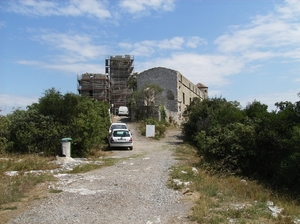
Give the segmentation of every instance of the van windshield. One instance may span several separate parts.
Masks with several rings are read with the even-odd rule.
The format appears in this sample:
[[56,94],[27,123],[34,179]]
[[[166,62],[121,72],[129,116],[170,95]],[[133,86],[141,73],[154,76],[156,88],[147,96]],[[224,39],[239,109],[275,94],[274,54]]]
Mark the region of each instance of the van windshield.
[[116,129],[127,129],[127,126],[125,125],[112,125],[111,130]]

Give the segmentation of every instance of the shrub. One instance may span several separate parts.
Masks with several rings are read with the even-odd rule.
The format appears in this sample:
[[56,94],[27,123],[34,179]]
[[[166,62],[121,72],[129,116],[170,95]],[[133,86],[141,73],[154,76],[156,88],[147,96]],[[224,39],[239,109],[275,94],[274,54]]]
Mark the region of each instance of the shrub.
[[163,137],[164,137],[168,124],[167,122],[163,121],[159,121],[157,120],[152,118],[148,118],[148,119],[141,121],[139,127],[140,133],[145,136],[146,134],[146,125],[155,125],[155,139],[159,139]]
[[87,156],[90,149],[97,144],[104,144],[106,137],[106,130],[110,123],[108,111],[109,105],[105,102],[96,101],[85,97],[70,93],[63,95],[54,89],[45,91],[45,96],[41,97],[38,102],[29,106],[27,110],[17,110],[7,116],[10,122],[8,137],[7,141],[12,142],[6,149],[7,152],[18,153],[42,153],[46,155],[57,155],[61,151],[60,140],[65,137],[72,137],[72,157],[80,157]]
[[189,105],[184,113],[186,122],[182,124],[183,129],[184,139],[196,147],[200,156],[203,156],[206,161],[219,170],[237,173],[261,180],[277,188],[294,190],[300,192],[300,177],[297,171],[299,170],[300,148],[300,101],[295,103],[285,102],[276,103],[278,111],[267,112],[267,106],[256,101],[248,105],[245,109],[241,109],[238,102],[227,102],[225,99],[217,98],[202,100],[196,99]]

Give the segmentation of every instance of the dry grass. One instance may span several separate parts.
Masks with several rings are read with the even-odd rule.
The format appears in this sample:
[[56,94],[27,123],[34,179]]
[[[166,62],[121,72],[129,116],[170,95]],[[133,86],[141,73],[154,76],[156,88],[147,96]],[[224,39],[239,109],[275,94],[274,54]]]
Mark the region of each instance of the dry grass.
[[48,163],[56,158],[52,157],[45,157],[37,155],[14,155],[4,154],[6,155],[1,155],[0,162],[0,172],[2,173],[8,171],[15,171],[24,172],[32,170],[46,170],[53,169],[57,167],[57,165]]
[[[48,181],[52,181],[56,179],[52,175],[41,172],[39,174],[35,173],[30,173],[30,171],[52,170],[59,167],[59,165],[50,162],[56,159],[55,158],[36,155],[14,155],[6,154],[0,156],[0,211],[7,208],[6,204],[19,201],[24,198],[27,193],[31,191],[39,184]],[[90,156],[90,160],[103,160],[103,165],[91,164],[87,164],[80,166],[76,167],[71,173],[78,173],[87,172],[91,170],[100,168],[102,166],[110,166],[116,162],[112,159],[105,159],[105,157],[110,155],[110,152],[106,152],[99,150],[92,150]],[[9,175],[6,173],[12,171],[17,171],[17,175]]]
[[[35,173],[30,171],[52,170],[59,167],[59,165],[50,162],[56,159],[37,155],[16,155],[2,154],[0,157],[0,223],[6,223],[24,209],[33,201],[49,196],[50,193],[59,193],[62,191],[60,190],[47,189],[47,182],[56,180],[53,175],[42,172]],[[113,153],[111,152],[107,152],[100,149],[91,150],[89,161],[102,161],[97,164],[85,164],[74,168],[73,173],[79,173],[86,172],[106,166],[111,166],[120,160],[118,159],[108,157]],[[17,175],[7,175],[11,171],[17,171]]]
[[[293,223],[300,218],[300,206],[297,202],[279,195],[273,195],[275,193],[254,181],[244,180],[238,177],[234,176],[217,175],[207,171],[203,166],[198,164],[203,164],[193,148],[187,145],[179,145],[174,154],[178,160],[178,164],[172,168],[170,186],[176,189],[180,189],[184,192],[188,192],[187,195],[194,199],[194,206],[190,215],[190,219],[199,223],[277,223]],[[271,200],[275,206],[284,210],[275,218],[267,206]],[[178,179],[185,183],[189,183],[189,186],[175,184],[173,179]],[[195,173],[195,167],[199,171]],[[192,195],[196,195],[196,197],[191,197]]]
[[[46,181],[54,180],[54,177],[51,175],[43,173],[44,174],[26,173],[33,170],[43,170],[54,169],[59,166],[48,162],[54,159],[52,158],[48,158],[35,155],[33,156],[13,156],[3,155],[0,159],[0,209],[7,209],[4,205],[11,202],[15,202],[21,200],[24,196],[27,193],[34,188],[37,184],[42,183]],[[15,175],[9,175],[5,172],[16,171],[19,172]]]

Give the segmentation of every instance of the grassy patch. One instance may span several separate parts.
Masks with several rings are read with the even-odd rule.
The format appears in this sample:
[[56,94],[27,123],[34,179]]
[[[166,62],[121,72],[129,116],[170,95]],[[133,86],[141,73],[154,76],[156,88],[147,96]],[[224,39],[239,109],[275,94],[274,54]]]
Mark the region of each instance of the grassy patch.
[[105,166],[113,166],[114,165],[122,159],[118,158],[106,158],[102,161],[104,161]]
[[[58,165],[49,162],[53,160],[53,158],[46,157],[35,155],[8,155],[4,154],[6,155],[1,155],[0,162],[0,206],[3,210],[3,205],[12,202],[16,202],[21,200],[24,196],[27,193],[34,188],[37,184],[49,181],[55,180],[54,175],[44,174],[25,173],[32,170],[45,170],[54,169],[58,167]],[[4,173],[10,171],[17,171],[17,175],[11,176]]]
[[112,154],[113,153],[109,151],[105,151],[106,145],[102,145],[104,146],[98,146],[98,148],[91,149],[89,152],[89,159],[94,160],[99,160],[99,158],[102,159],[100,158],[106,157]]
[[53,193],[61,193],[62,191],[63,190],[55,189],[50,189],[50,191],[48,192]]
[[3,207],[2,210],[16,210],[18,208],[15,206],[11,206],[13,207]]
[[75,174],[78,173],[83,173],[88,172],[92,170],[98,169],[102,166],[98,164],[83,164],[75,167],[71,170],[66,172],[67,173]]
[[46,157],[35,155],[12,155],[6,156],[5,154],[5,157],[0,158],[1,163],[0,164],[0,172],[13,171],[21,171],[42,170],[48,170],[56,168],[60,166],[52,163],[48,163],[53,160],[55,159],[51,157]]
[[0,177],[0,207],[7,203],[20,201],[21,198],[38,184],[43,182],[56,180],[54,179],[53,175],[43,174],[38,175],[34,174],[24,174],[20,173],[19,175],[13,176],[12,177],[5,175],[2,173]]
[[[190,215],[190,219],[199,223],[279,223],[295,223],[294,221],[300,218],[300,205],[295,201],[277,194],[254,181],[244,180],[239,177],[216,174],[212,172],[209,172],[207,168],[196,153],[194,149],[188,145],[182,144],[173,152],[179,162],[171,170],[169,186],[175,189],[181,189],[184,191],[187,187],[194,196],[193,199],[195,204]],[[268,203],[270,200],[279,208],[283,208],[283,211],[276,217],[272,216]],[[179,185],[173,179],[180,180],[182,184],[188,182],[188,185],[183,184]]]

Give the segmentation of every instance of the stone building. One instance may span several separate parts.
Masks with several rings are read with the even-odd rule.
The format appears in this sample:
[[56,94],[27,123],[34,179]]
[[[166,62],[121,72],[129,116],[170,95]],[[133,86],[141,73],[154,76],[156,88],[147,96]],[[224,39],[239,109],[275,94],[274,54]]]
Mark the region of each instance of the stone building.
[[133,90],[128,89],[128,84],[127,84],[129,76],[131,75],[134,69],[134,60],[133,56],[127,55],[123,56],[119,55],[115,56],[108,56],[105,61],[105,72],[110,78],[110,104],[113,105],[114,110],[115,110],[121,106],[127,106],[127,101],[128,95],[130,95],[132,91]]
[[201,99],[204,99],[208,97],[208,87],[200,83],[195,85],[185,77],[179,72],[174,70],[162,67],[156,67],[142,72],[137,75],[137,85],[138,89],[143,87],[146,84],[156,84],[163,88],[163,93],[162,93],[164,101],[163,104],[165,106],[166,118],[168,120],[172,120],[179,124],[184,120],[182,115],[187,105],[191,103],[194,97],[197,97]]
[[77,75],[77,88],[78,92],[80,95],[92,98],[98,101],[102,101],[109,102],[109,95],[110,89],[109,78],[107,75],[96,73],[87,73],[87,72],[81,75]]
[[114,113],[121,106],[127,106],[127,101],[128,95],[132,94],[132,90],[128,88],[127,82],[134,69],[134,60],[133,56],[127,55],[124,56],[119,55],[115,56],[107,56],[105,60],[105,74],[95,73],[86,73],[77,76],[77,90],[80,95],[89,97],[94,99],[100,101],[108,102],[111,106]]

